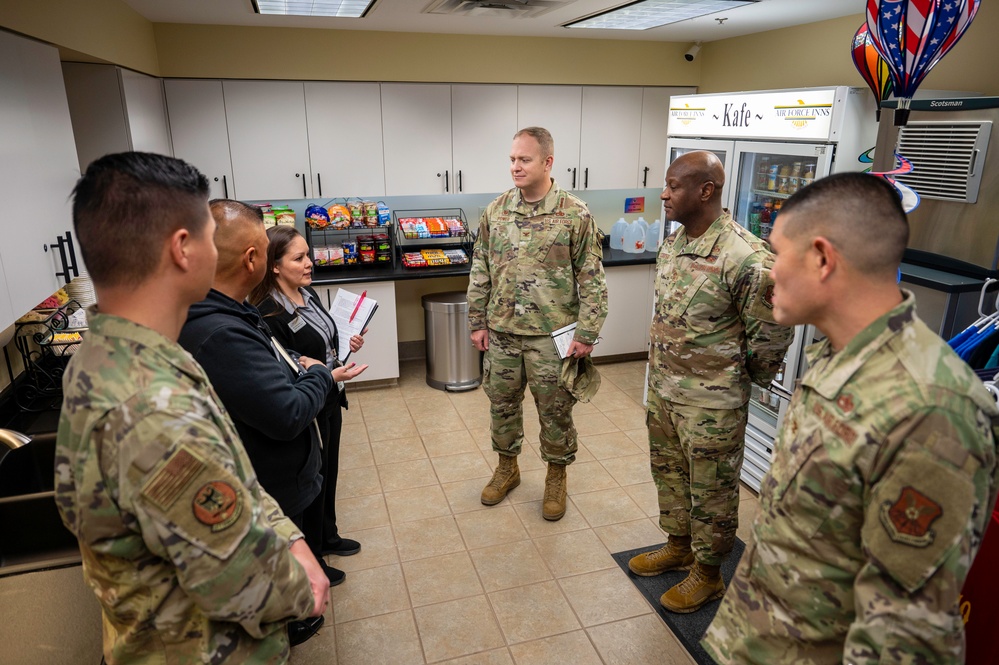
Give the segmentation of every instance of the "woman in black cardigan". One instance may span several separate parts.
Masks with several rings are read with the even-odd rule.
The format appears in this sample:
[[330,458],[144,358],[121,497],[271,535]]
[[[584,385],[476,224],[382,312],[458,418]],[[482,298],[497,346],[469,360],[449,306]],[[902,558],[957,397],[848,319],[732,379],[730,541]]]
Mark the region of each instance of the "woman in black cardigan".
[[[307,243],[304,238],[294,227],[278,226],[268,230],[267,268],[264,280],[250,295],[250,302],[257,306],[275,338],[286,348],[306,357],[324,360],[336,383],[317,419],[323,444],[322,457],[323,482],[320,497],[306,510],[317,516],[321,514],[322,531],[321,542],[309,544],[317,556],[330,554],[348,557],[361,549],[357,541],[340,537],[336,525],[335,500],[342,415],[341,408],[348,407],[343,382],[353,379],[366,369],[368,365],[342,364],[338,357],[338,335],[336,325],[312,287],[312,264]],[[351,351],[357,351],[363,344],[363,338],[355,335],[350,340]],[[345,574],[333,568],[341,577]]]

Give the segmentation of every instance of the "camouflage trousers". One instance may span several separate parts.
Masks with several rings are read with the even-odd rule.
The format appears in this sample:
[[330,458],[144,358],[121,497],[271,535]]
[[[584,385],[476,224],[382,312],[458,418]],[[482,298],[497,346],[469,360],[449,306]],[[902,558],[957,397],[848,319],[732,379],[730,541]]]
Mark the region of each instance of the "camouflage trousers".
[[489,330],[489,346],[483,358],[483,388],[491,403],[491,436],[493,450],[500,454],[517,455],[521,452],[524,437],[522,405],[526,386],[530,387],[538,411],[540,423],[540,447],[542,459],[546,462],[567,465],[574,461],[577,448],[577,434],[572,421],[572,409],[576,400],[560,383],[562,363],[549,336],[524,336]]
[[650,392],[648,397],[647,424],[649,432],[651,469],[654,482],[657,486],[661,528],[669,534],[681,536],[690,535],[695,558],[704,565],[720,565],[733,546],[738,523],[739,479],[743,459],[744,441],[748,403],[736,409],[709,409],[672,403]]

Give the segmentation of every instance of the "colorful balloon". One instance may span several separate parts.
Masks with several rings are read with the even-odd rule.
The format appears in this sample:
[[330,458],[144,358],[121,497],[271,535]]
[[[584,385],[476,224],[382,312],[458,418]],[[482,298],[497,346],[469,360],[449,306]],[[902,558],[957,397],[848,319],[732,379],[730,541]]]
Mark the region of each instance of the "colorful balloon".
[[857,69],[872,91],[878,104],[877,115],[878,121],[880,118],[880,102],[885,100],[891,95],[893,88],[890,70],[887,63],[878,53],[871,40],[867,24],[862,24],[853,38],[852,59]]
[[968,28],[977,13],[981,0],[867,0],[867,24],[869,36],[874,47],[887,64],[891,75],[894,95],[900,100],[895,117],[896,124],[904,125],[907,120],[911,98],[927,74],[957,42]]

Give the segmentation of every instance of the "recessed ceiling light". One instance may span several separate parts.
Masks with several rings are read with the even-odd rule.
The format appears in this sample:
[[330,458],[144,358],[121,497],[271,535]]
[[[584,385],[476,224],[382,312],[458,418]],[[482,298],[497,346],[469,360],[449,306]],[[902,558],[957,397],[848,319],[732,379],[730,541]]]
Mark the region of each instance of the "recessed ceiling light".
[[255,11],[260,14],[329,17],[358,18],[363,17],[375,0],[252,0]]
[[562,25],[568,28],[643,30],[690,19],[755,3],[760,0],[640,0]]

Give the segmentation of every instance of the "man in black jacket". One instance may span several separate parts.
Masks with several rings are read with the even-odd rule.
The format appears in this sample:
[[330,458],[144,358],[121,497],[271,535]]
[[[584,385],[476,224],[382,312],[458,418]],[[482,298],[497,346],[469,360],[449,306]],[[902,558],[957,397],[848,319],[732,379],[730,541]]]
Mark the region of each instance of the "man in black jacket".
[[[321,486],[319,433],[314,422],[334,384],[330,372],[322,361],[304,358],[304,369],[294,369],[284,350],[274,343],[256,308],[243,302],[248,294],[262,280],[266,266],[267,238],[259,209],[233,200],[212,200],[209,205],[217,226],[215,237],[218,260],[213,286],[206,299],[191,306],[178,342],[202,365],[235,425],[262,486],[304,533],[307,541],[333,585],[343,582],[346,574],[325,564],[319,549],[322,520],[311,520],[309,507],[319,497]],[[306,638],[318,629],[318,624]]]

